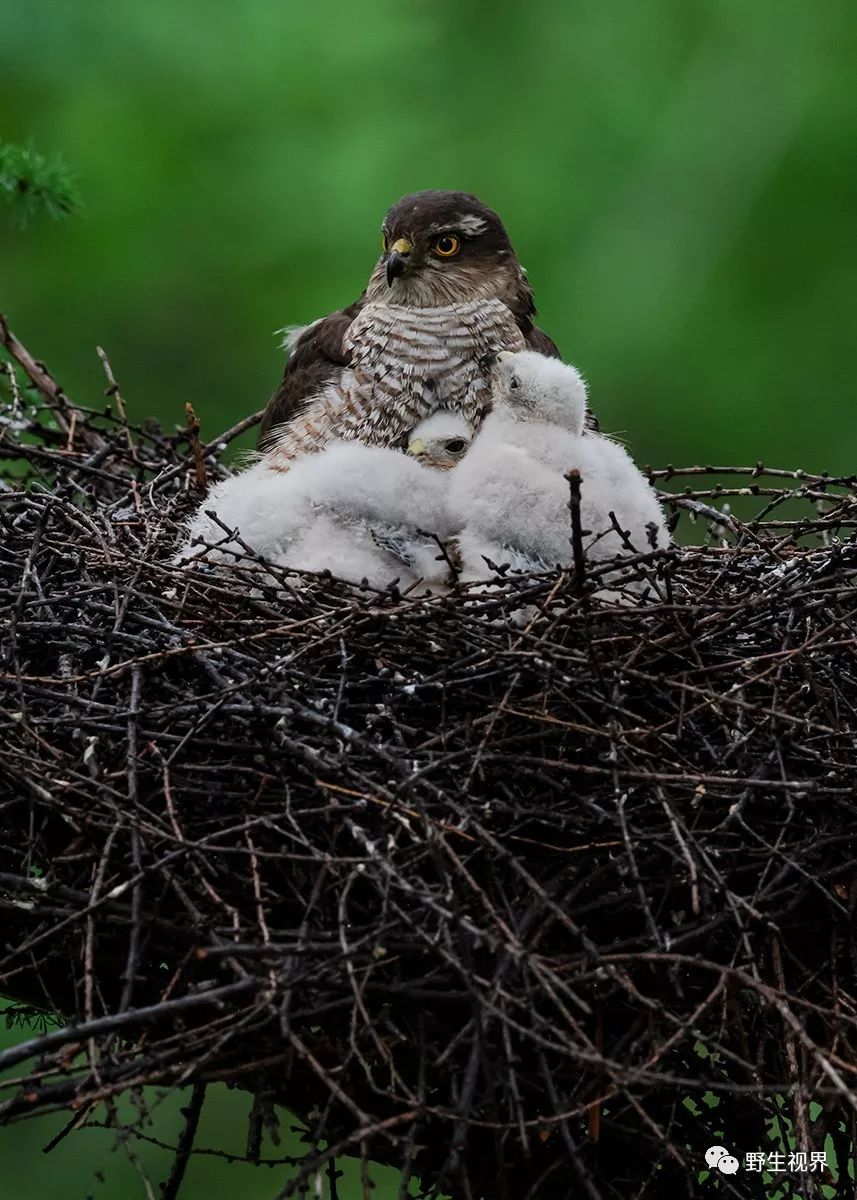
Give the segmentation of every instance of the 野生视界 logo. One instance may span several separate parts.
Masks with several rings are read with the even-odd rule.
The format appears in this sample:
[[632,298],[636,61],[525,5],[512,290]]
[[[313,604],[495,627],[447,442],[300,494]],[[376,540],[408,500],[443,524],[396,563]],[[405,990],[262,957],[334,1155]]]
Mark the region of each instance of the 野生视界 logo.
[[826,1151],[797,1150],[786,1153],[777,1151],[767,1152],[762,1151],[748,1152],[744,1155],[743,1164],[723,1146],[716,1145],[708,1148],[705,1153],[705,1160],[710,1170],[733,1176],[741,1168],[749,1172],[768,1172],[773,1174],[780,1173],[823,1172],[827,1167]]

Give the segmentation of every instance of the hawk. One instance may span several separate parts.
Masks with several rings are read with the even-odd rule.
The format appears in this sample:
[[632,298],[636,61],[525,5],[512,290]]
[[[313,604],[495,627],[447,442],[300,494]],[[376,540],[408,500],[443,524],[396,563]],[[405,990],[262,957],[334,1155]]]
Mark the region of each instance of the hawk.
[[486,361],[500,351],[530,349],[559,358],[557,347],[535,324],[534,294],[499,216],[471,194],[430,189],[407,196],[390,207],[382,226],[382,253],[360,298],[355,303],[298,331],[289,341],[290,355],[282,383],[264,412],[260,438],[273,469],[286,469],[301,452],[317,450],[331,440],[358,440],[371,444],[404,448],[404,435],[438,407],[456,411],[476,425],[490,408],[490,370]]

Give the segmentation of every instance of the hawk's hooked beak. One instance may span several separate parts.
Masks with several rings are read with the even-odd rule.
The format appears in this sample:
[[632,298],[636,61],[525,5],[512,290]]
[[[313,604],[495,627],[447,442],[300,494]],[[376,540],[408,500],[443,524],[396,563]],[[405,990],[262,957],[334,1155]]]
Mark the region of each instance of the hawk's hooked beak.
[[420,456],[426,454],[426,447],[424,442],[419,438],[415,438],[407,445],[407,454],[414,456]]
[[404,273],[409,264],[409,257],[413,248],[412,244],[405,238],[400,238],[392,244],[389,251],[386,266],[386,275],[388,286],[392,286],[393,281]]

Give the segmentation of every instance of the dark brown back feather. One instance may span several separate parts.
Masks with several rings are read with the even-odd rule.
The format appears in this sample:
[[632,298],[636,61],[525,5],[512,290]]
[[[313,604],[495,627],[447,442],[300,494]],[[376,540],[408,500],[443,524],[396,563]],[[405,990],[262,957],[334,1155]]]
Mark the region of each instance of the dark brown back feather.
[[271,398],[263,415],[259,439],[260,446],[275,427],[291,419],[303,406],[307,400],[339,376],[348,363],[348,357],[343,347],[343,341],[347,330],[362,305],[362,298],[346,308],[329,315],[310,326],[299,338],[288,359],[281,384]]
[[[562,358],[561,353],[551,338],[532,322],[536,312],[533,302],[533,293],[527,284],[525,291],[518,293],[519,306],[517,314],[517,321],[525,337],[527,348],[548,357]],[[588,431],[599,432],[599,421],[587,403],[585,426]]]
[[529,329],[524,331],[527,348],[548,357],[561,358],[561,354],[552,339],[542,330],[531,324]]

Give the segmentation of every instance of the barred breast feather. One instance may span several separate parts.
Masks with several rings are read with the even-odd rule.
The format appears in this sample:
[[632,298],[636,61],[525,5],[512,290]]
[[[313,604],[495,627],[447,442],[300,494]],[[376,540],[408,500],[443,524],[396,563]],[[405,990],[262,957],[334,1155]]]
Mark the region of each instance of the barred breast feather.
[[367,302],[350,325],[343,344],[351,361],[340,380],[309,400],[292,421],[284,427],[266,457],[272,469],[287,470],[291,460],[302,453],[316,451],[332,440],[357,440],[374,445],[393,446],[434,409],[445,408],[461,412],[468,420],[476,421],[491,399],[488,373],[479,361],[489,352],[523,349],[525,338],[508,306],[495,297],[438,307],[417,307]]

